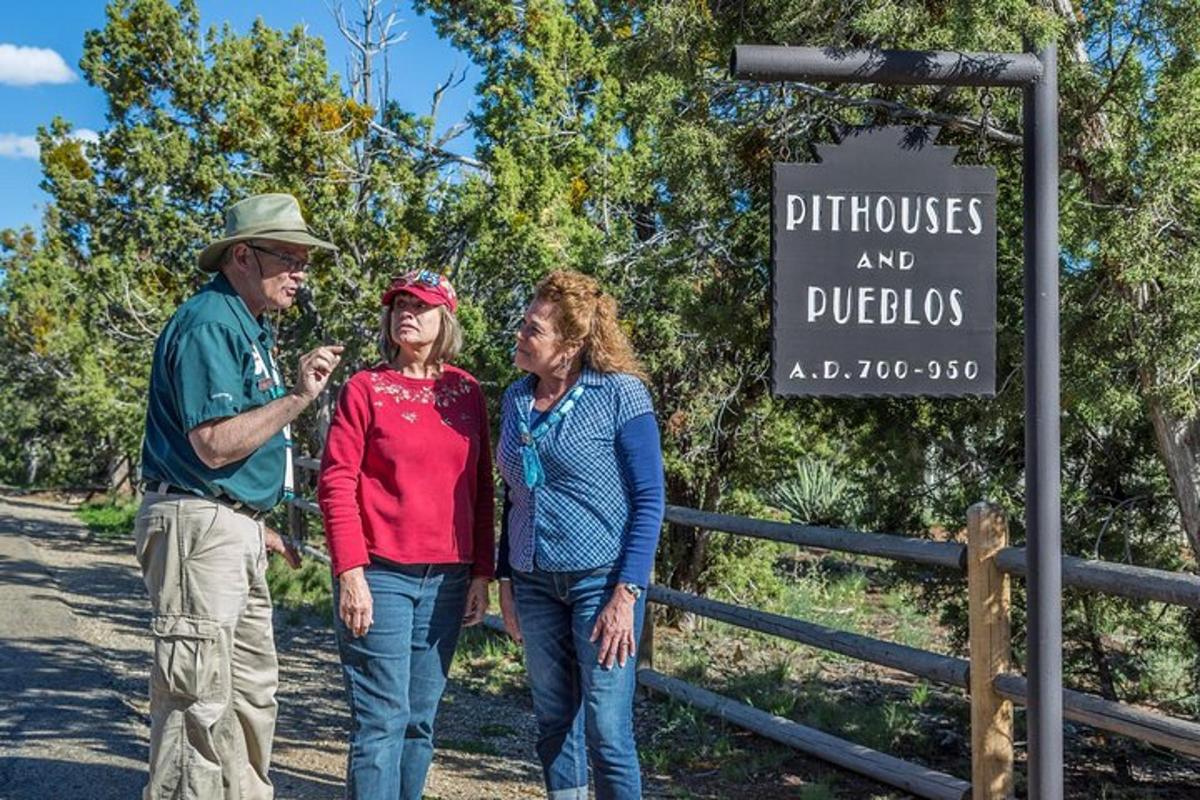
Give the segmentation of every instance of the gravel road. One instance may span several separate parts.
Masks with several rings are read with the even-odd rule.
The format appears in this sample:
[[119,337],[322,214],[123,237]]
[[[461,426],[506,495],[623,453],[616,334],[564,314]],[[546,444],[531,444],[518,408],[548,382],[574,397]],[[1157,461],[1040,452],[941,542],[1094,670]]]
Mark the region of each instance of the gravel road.
[[[98,540],[77,520],[70,505],[26,497],[0,495],[0,798],[7,800],[129,800],[141,795],[148,744],[148,703],[146,697],[151,645],[148,633],[148,604],[129,540]],[[278,722],[273,777],[280,800],[335,800],[343,795],[346,716],[331,629],[318,625],[286,625],[277,614],[276,629],[281,665],[280,718]],[[446,800],[542,797],[531,747],[532,718],[527,707],[451,683],[439,717],[439,745],[426,796]],[[487,740],[487,753],[475,752],[482,724],[505,732]]]

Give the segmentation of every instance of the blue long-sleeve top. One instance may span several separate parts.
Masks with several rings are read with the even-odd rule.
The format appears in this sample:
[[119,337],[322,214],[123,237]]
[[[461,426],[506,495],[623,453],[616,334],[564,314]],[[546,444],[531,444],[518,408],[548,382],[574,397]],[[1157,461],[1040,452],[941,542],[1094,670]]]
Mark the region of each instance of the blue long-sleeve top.
[[519,429],[511,415],[524,413],[531,431],[548,415],[531,411],[532,380],[518,381],[506,394],[497,456],[507,485],[496,573],[501,577],[511,576],[511,569],[561,571],[592,569],[612,562],[618,570],[618,581],[648,586],[665,508],[662,450],[657,423],[645,388],[632,376],[585,371],[580,381],[586,386],[574,409],[539,442],[539,453],[546,475],[546,485],[530,491],[524,484],[521,469]]

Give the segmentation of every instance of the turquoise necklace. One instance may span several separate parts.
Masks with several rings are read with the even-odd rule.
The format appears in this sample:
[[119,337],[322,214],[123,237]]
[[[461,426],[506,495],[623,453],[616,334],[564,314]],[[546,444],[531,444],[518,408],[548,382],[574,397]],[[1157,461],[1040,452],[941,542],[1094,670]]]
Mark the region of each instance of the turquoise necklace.
[[537,449],[537,442],[546,436],[550,429],[568,415],[575,405],[584,388],[583,383],[577,383],[555,409],[531,431],[526,418],[526,414],[518,414],[518,422],[522,451],[522,461],[525,485],[529,488],[535,488],[545,483],[545,475]]

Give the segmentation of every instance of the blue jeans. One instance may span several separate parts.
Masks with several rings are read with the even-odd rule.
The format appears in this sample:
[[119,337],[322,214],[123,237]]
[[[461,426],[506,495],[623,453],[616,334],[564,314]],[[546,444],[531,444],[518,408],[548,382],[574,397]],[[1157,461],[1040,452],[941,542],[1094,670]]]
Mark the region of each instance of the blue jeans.
[[[641,779],[633,726],[633,699],[636,686],[636,663],[631,657],[624,667],[603,668],[598,662],[599,642],[588,641],[597,617],[616,589],[617,574],[613,567],[577,572],[514,571],[513,584],[520,626],[525,642],[525,658],[539,730],[537,750],[550,800],[588,800],[588,759],[590,755],[597,800],[636,800],[641,797]],[[645,609],[644,594],[634,606],[635,637],[640,639]]]
[[351,727],[347,773],[347,797],[357,800],[420,800],[433,753],[433,724],[461,627],[469,581],[469,565],[385,565],[373,563],[364,570],[373,601],[373,624],[363,637],[353,638],[337,613],[340,592],[336,578],[334,582],[335,626],[351,715]]

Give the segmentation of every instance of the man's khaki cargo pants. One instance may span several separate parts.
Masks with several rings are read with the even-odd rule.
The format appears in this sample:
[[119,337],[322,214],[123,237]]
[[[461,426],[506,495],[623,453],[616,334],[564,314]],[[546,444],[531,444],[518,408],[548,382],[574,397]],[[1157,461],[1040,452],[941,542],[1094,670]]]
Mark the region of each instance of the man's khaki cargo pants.
[[152,605],[154,652],[150,683],[151,734],[148,783],[142,800],[268,800],[274,795],[268,772],[276,716],[278,672],[271,617],[271,603],[265,577],[267,559],[262,524],[216,501],[186,495],[147,493],[135,521],[136,550]]

